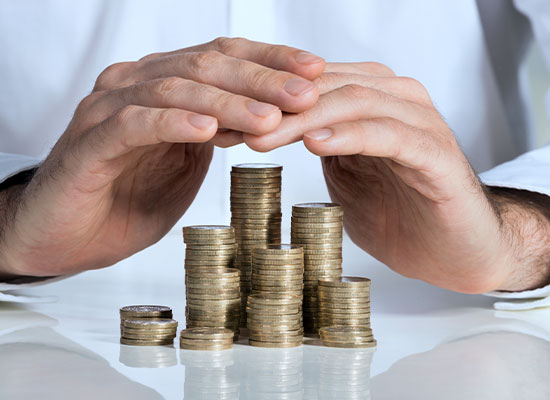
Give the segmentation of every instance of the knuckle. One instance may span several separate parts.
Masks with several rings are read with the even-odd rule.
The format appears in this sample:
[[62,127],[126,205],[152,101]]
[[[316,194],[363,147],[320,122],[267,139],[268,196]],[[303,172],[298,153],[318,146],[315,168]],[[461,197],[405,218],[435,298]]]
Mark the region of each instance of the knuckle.
[[267,69],[258,69],[254,68],[254,69],[246,74],[246,82],[247,86],[252,88],[257,89],[268,87],[269,82],[274,78],[277,73]]
[[129,68],[135,64],[134,62],[120,62],[108,66],[101,72],[96,81],[95,88],[96,90],[100,90],[104,89],[108,87],[122,78],[127,72]]
[[138,110],[138,106],[132,105],[126,105],[117,112],[114,116],[114,124],[119,126],[123,126],[128,124],[132,119],[134,119]]
[[268,142],[261,136],[245,135],[244,141],[249,148],[257,152],[259,152],[263,153],[268,152],[272,150],[272,148]]
[[421,82],[414,78],[410,77],[398,77],[399,83],[402,87],[402,88],[407,89],[417,95],[420,95],[421,98],[425,100],[429,100],[430,98],[429,94],[427,90]]
[[83,98],[80,103],[79,103],[75,112],[75,114],[87,113],[89,111],[95,107],[100,99],[104,97],[105,93],[102,91],[96,91]]
[[367,88],[361,85],[355,84],[347,84],[347,85],[342,86],[341,91],[343,91],[346,96],[355,97],[365,97],[368,93],[370,90]]
[[225,54],[230,54],[234,53],[236,49],[243,45],[246,39],[238,37],[233,38],[223,37],[219,37],[214,40],[215,45],[219,50],[219,51]]
[[175,91],[180,87],[182,83],[182,79],[178,77],[174,76],[158,80],[154,87],[154,91],[161,99],[165,99],[171,96],[171,94]]
[[221,54],[220,52],[213,50],[206,50],[206,51],[191,53],[190,58],[190,68],[197,73],[203,72],[204,70],[208,69],[217,62],[219,61]]

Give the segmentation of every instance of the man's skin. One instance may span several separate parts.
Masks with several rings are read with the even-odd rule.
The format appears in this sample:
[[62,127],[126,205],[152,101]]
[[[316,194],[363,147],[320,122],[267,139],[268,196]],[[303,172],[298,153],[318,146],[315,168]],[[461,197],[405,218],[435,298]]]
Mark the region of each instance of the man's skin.
[[345,228],[354,242],[397,272],[457,291],[475,294],[492,290],[523,290],[542,286],[550,281],[550,224],[543,207],[547,199],[519,191],[513,196],[487,190],[481,185],[458,145],[453,134],[435,108],[423,86],[411,78],[396,77],[388,67],[375,63],[325,64],[323,60],[302,50],[222,37],[209,43],[169,53],[150,55],[137,62],[115,64],[100,74],[93,92],[80,103],[71,123],[29,184],[13,187],[0,193],[0,269],[3,279],[22,275],[49,276],[108,266],[158,241],[171,228],[191,204],[207,172],[214,145],[225,147],[243,142],[256,151],[267,151],[301,140],[310,151],[321,156],[330,196],[345,207]]

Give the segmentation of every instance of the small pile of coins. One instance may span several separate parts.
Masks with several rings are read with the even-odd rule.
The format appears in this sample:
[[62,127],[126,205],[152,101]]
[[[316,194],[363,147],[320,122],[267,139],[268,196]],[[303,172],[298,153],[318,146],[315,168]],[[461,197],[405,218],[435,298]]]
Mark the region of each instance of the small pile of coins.
[[258,347],[293,347],[300,346],[303,341],[302,314],[302,296],[267,294],[253,294],[248,297],[247,308],[247,325],[249,332],[249,344]]
[[172,311],[169,307],[149,305],[138,305],[134,306],[128,306],[120,308],[121,326],[121,334],[120,343],[127,345],[151,346],[164,345],[171,345],[176,335],[178,322],[172,319]]
[[301,247],[287,244],[280,244],[278,245],[269,245],[265,247],[258,247],[253,250],[252,257],[252,293],[288,295],[293,295],[302,297],[304,268],[303,263],[303,250]]
[[246,322],[246,310],[247,298],[251,291],[251,267],[252,263],[251,256],[253,247],[281,242],[281,178],[282,166],[274,164],[239,164],[232,167],[231,176],[231,191],[230,196],[231,224],[235,229],[236,239],[238,246],[238,253],[235,266],[241,271],[241,323],[243,327]]
[[334,279],[320,279],[318,285],[319,317],[318,317],[320,329],[319,333],[325,345],[333,347],[373,347],[377,344],[373,337],[370,322],[370,279],[355,277],[342,277]]
[[334,203],[303,203],[292,206],[291,229],[291,243],[304,247],[304,287],[303,316],[305,333],[316,334],[319,327],[317,319],[318,310],[317,291],[317,279],[339,277],[342,273],[342,249],[343,227],[343,207]]
[[226,268],[215,271],[203,270],[199,269],[195,270],[186,269],[186,276],[185,280],[186,288],[186,328],[200,327],[217,328],[228,328],[233,332],[235,340],[238,340],[240,329],[240,303],[239,270],[231,268]]
[[181,331],[180,336],[180,345],[181,349],[192,350],[215,350],[215,351],[231,349],[233,345],[233,340],[234,334],[232,330],[223,328],[214,328],[199,327],[195,328],[189,328]]

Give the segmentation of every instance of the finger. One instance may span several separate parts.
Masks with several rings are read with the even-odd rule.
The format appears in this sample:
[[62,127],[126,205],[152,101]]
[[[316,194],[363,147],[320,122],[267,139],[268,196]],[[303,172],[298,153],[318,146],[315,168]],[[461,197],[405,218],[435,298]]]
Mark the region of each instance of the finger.
[[313,153],[320,156],[333,156],[358,155],[387,158],[407,167],[421,170],[430,169],[434,161],[434,157],[438,152],[435,143],[423,132],[400,121],[390,118],[373,119],[342,123],[304,133],[303,144]]
[[243,143],[242,132],[232,131],[221,131],[223,132],[218,131],[218,133],[213,137],[211,141],[215,146],[223,148],[227,148]]
[[83,140],[83,149],[92,149],[93,158],[102,161],[112,160],[138,147],[164,143],[197,143],[206,142],[214,136],[217,130],[217,123],[215,118],[206,115],[202,115],[179,109],[171,109],[151,108],[132,105],[123,108],[117,113],[87,133]]
[[281,111],[275,106],[221,90],[215,87],[180,78],[172,77],[144,82],[129,87],[107,92],[99,102],[98,100],[89,114],[105,119],[113,110],[117,110],[131,104],[148,107],[163,108],[177,108],[215,117],[218,121],[220,127],[249,132],[253,134],[262,134],[274,130],[280,123],[282,116]]
[[385,77],[368,75],[353,73],[343,73],[329,72],[322,75],[314,81],[321,94],[327,93],[334,90],[349,84],[354,84],[363,86],[381,91],[396,97],[399,97],[409,101],[427,105],[433,105],[429,94],[422,84],[413,78],[403,77]]
[[312,107],[318,99],[318,89],[312,82],[289,72],[275,70],[246,60],[225,55],[216,51],[206,51],[202,52],[188,52],[155,59],[140,63],[134,73],[126,79],[118,81],[119,87],[128,86],[135,83],[165,77],[175,76],[211,85],[232,93],[244,95],[261,101],[276,105],[286,112],[300,112]]
[[296,115],[286,115],[277,129],[260,137],[256,137],[245,133],[243,137],[248,146],[257,151],[269,151],[279,147],[293,143],[301,139],[304,132],[344,122],[364,119],[379,118],[392,118],[421,129],[436,126],[439,116],[435,111],[427,107],[398,98],[377,90],[357,85],[348,85],[323,95],[312,109]]
[[273,69],[290,72],[299,75],[304,78],[311,80],[317,77],[323,72],[325,65],[325,61],[320,57],[305,51],[291,47],[282,45],[276,45],[248,40],[243,38],[231,38],[221,37],[207,43],[170,52],[153,54],[145,57],[141,60],[148,60],[161,57],[169,56],[186,52],[201,52],[209,50],[213,50],[232,57],[244,59]]
[[395,73],[387,66],[383,64],[375,62],[360,62],[356,63],[326,63],[325,67],[324,72],[330,72],[351,73],[375,76],[386,77],[390,77],[395,76]]

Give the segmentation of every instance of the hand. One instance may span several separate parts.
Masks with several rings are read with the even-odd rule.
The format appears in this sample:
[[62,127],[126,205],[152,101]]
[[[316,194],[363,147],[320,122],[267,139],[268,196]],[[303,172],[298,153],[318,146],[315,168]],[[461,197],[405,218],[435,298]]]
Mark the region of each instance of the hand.
[[[457,143],[451,130],[437,111],[424,87],[412,78],[397,77],[391,70],[380,64],[364,63],[360,64],[328,64],[324,75],[316,80],[322,94],[316,106],[300,114],[285,116],[278,130],[260,137],[243,134],[243,139],[253,150],[266,151],[302,139],[306,147],[315,154],[320,155],[329,192],[334,201],[342,204],[345,209],[344,223],[346,231],[357,245],[401,274],[459,292],[480,293],[495,289],[520,290],[539,286],[548,280],[548,264],[546,260],[546,275],[534,265],[526,265],[530,249],[510,226],[519,220],[525,237],[533,237],[533,228],[540,219],[507,205],[505,213],[497,213],[496,202],[489,198]],[[549,232],[547,228],[537,235],[542,237]]]
[[70,124],[30,183],[0,209],[5,222],[0,240],[0,273],[5,276],[30,275],[55,275],[108,266],[156,242],[169,230],[191,204],[207,172],[213,151],[213,139],[223,142],[223,132],[217,134],[218,129],[234,129],[260,135],[275,129],[281,121],[281,111],[302,112],[317,102],[318,90],[310,81],[324,70],[324,60],[296,49],[235,39],[220,38],[209,43],[169,53],[150,55],[137,62],[120,63],[108,67],[98,78],[93,92],[80,103]]

